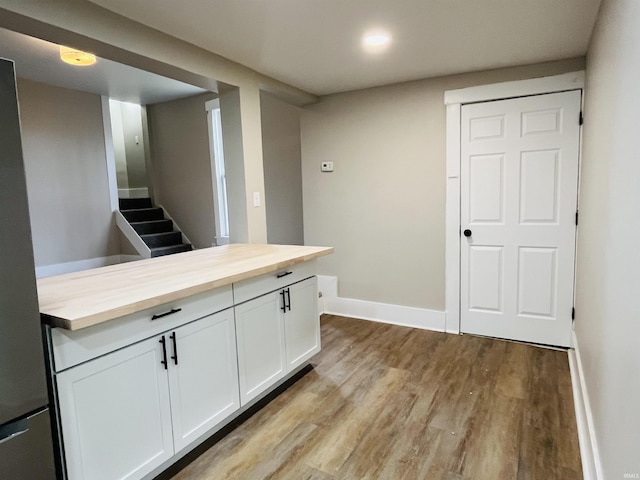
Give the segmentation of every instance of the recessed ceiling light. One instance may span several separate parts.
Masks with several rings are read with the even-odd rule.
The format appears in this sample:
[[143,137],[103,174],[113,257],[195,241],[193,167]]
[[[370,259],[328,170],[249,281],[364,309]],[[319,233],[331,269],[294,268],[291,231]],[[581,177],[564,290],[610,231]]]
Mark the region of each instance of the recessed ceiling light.
[[367,52],[372,53],[379,53],[385,51],[388,47],[391,41],[391,36],[386,32],[377,30],[369,32],[364,35],[362,41],[363,47]]
[[96,56],[90,53],[85,52],[75,49],[63,46],[60,46],[60,56],[63,61],[69,64],[79,66],[85,66],[92,65],[96,63]]
[[381,33],[375,34],[369,34],[364,37],[364,44],[371,46],[378,46],[383,45],[389,43],[390,38],[387,34]]

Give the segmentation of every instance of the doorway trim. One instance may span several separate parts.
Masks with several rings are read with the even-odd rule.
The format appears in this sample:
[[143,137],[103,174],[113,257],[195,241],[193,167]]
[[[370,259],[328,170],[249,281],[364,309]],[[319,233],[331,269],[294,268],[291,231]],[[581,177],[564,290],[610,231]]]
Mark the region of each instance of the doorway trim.
[[446,109],[446,208],[445,231],[445,330],[449,333],[460,334],[460,169],[461,121],[461,107],[465,104],[560,92],[579,89],[584,90],[585,71],[578,71],[560,75],[524,80],[477,86],[461,89],[445,91],[444,98]]

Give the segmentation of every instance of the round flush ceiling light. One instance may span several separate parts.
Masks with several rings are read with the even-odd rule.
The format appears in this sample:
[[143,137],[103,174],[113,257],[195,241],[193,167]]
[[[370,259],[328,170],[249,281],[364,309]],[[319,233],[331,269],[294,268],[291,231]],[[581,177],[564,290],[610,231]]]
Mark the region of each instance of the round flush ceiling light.
[[369,32],[364,35],[362,41],[363,48],[370,53],[380,53],[386,51],[391,41],[391,36],[386,32],[377,30]]
[[96,56],[90,53],[85,52],[75,49],[63,46],[60,46],[60,58],[65,62],[72,65],[81,66],[85,66],[92,65],[96,63]]

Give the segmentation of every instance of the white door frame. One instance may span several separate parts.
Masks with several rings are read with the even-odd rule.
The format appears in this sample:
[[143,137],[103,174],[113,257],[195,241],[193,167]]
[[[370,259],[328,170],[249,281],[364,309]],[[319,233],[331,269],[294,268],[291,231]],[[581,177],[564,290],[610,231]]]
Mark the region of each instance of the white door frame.
[[446,91],[444,97],[446,108],[446,218],[445,235],[446,239],[445,260],[446,288],[445,307],[445,330],[450,333],[460,333],[460,193],[461,106],[465,104],[574,90],[584,90],[585,71],[578,71],[565,74],[526,80],[507,82]]

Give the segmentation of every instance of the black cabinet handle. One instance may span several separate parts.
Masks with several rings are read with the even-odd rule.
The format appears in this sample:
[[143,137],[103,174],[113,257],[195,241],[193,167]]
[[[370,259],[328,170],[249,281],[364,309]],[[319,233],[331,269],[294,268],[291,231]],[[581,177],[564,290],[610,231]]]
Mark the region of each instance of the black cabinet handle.
[[173,354],[170,358],[174,360],[174,365],[178,365],[177,345],[176,338],[176,333],[175,332],[171,333],[170,338],[172,339],[173,349]]
[[285,294],[285,290],[283,289],[280,293],[280,294],[282,297],[282,304],[281,311],[286,312],[287,307]]
[[290,288],[288,288],[286,289],[287,301],[287,307],[290,312],[291,310],[291,303]]
[[160,338],[159,343],[163,344],[162,345],[163,354],[163,358],[160,363],[164,365],[164,369],[167,370],[168,369],[167,358],[166,345],[166,341],[164,335]]
[[292,271],[288,271],[286,272],[279,273],[275,276],[279,279],[289,275],[293,273]]
[[465,229],[463,233],[465,237],[470,237],[472,235],[472,231],[468,229]]
[[170,311],[160,314],[154,314],[151,318],[151,320],[154,320],[170,315],[180,312],[182,309],[183,308],[179,308],[175,309],[171,309]]

